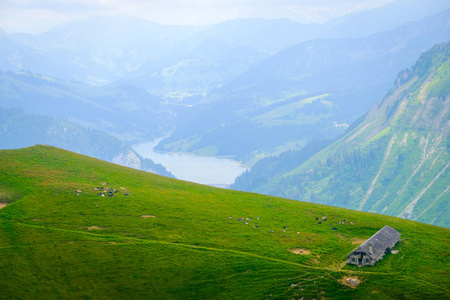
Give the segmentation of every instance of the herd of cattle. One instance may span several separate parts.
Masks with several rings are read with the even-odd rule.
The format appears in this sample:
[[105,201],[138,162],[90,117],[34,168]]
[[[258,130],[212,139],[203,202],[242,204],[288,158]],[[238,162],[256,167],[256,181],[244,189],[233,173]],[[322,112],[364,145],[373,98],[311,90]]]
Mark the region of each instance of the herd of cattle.
[[[319,219],[319,217],[316,217],[315,219],[317,222],[318,220],[317,225],[321,225],[323,221],[324,222],[325,222],[329,219],[325,216],[324,216]],[[249,221],[252,221],[252,218],[247,218],[249,217],[245,218],[238,218],[237,221],[242,222],[244,222],[245,225],[249,225]],[[329,225],[331,228],[332,226],[331,230],[338,230],[338,228],[332,225],[334,224],[330,222]],[[346,224],[347,220],[345,219],[343,220],[338,222],[339,225],[343,225]],[[283,226],[283,228],[282,232],[285,232],[287,227],[285,226]],[[259,228],[259,225],[253,225],[254,228]],[[352,221],[348,222],[352,225],[356,224]],[[231,220],[234,218],[231,216],[229,216],[229,219]],[[270,229],[270,232],[274,232],[273,229]],[[256,217],[256,220],[259,220],[259,217]],[[297,234],[300,234],[300,232],[297,232]]]
[[[95,191],[100,191],[96,194],[99,196],[104,197],[108,196],[109,197],[114,197],[114,194],[118,194],[121,189],[125,196],[129,196],[130,194],[124,187],[120,187],[119,190],[117,190],[113,188],[107,188],[103,186],[109,186],[109,183],[101,183],[101,186],[92,188]],[[83,191],[76,189],[77,196],[81,196]]]

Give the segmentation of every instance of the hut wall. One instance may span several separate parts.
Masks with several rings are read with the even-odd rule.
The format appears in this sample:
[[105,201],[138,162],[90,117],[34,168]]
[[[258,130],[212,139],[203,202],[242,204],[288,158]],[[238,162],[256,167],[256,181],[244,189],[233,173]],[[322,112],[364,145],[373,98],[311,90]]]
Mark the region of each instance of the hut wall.
[[354,264],[360,266],[364,266],[369,265],[373,266],[375,264],[376,260],[372,259],[367,253],[363,253],[353,252],[348,256],[347,263],[350,264]]

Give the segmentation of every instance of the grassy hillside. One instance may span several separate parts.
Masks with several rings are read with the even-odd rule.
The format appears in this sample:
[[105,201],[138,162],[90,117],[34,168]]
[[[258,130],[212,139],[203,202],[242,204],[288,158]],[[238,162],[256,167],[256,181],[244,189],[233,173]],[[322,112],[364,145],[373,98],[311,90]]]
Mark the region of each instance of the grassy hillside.
[[[175,180],[123,167],[48,146],[35,146],[30,148],[0,151],[0,201],[3,207],[0,214],[0,299],[102,298],[165,299],[301,299],[444,299],[449,295],[449,266],[444,259],[450,255],[450,230],[396,218],[253,194],[219,189]],[[386,257],[374,267],[360,269],[345,265],[346,254],[385,225],[390,225],[402,233],[401,242],[395,247],[401,252]],[[340,282],[345,276],[356,277],[362,282],[355,289]],[[114,189],[113,197],[101,197],[96,187]],[[316,219],[326,215],[329,220],[318,226]],[[292,254],[292,249],[303,249],[303,255]],[[247,225],[237,218],[250,218]],[[344,226],[336,224],[346,218]],[[339,230],[331,230],[330,222]]]
[[[441,226],[450,227],[449,183],[450,107],[449,87],[450,83],[450,43],[442,43],[422,55],[413,68],[400,73],[395,86],[382,101],[378,102],[366,115],[358,125],[334,143],[292,170],[274,176],[245,189],[262,193],[325,204],[397,216]],[[255,182],[252,178],[259,176],[257,171],[254,175],[250,173],[235,181],[244,184]],[[280,156],[279,166],[285,163]]]

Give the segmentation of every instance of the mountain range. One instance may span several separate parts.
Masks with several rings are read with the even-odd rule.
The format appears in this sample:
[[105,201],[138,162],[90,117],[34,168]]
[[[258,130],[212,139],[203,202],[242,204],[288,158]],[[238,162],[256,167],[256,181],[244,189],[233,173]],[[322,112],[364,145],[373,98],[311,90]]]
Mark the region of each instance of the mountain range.
[[[446,227],[450,227],[448,199],[450,188],[448,182],[450,135],[450,71],[450,43],[442,43],[423,53],[413,68],[402,71],[397,78],[395,86],[384,99],[379,102],[341,138],[315,155],[296,165],[292,164],[288,170],[282,168],[287,162],[285,157],[260,162],[258,167],[236,180],[235,188],[331,205],[392,215]],[[271,171],[264,170],[270,161]],[[305,157],[304,152],[296,155]],[[263,177],[264,172],[272,174]],[[253,180],[262,176],[263,180]]]
[[438,14],[402,26],[395,29],[356,39],[332,39],[314,40],[296,45],[281,51],[214,92],[208,97],[209,103],[199,106],[196,113],[175,130],[171,136],[160,143],[158,149],[168,151],[186,151],[205,155],[235,155],[237,159],[243,161],[262,153],[279,153],[280,149],[301,148],[307,141],[335,137],[344,132],[347,126],[364,113],[379,99],[385,94],[400,71],[413,65],[423,51],[427,50],[437,43],[447,41],[450,37],[450,9]]
[[[344,16],[322,24],[301,24],[288,20],[239,19],[208,26],[167,26],[125,16],[91,18],[59,25],[43,33],[35,35],[0,31],[0,101],[3,148],[25,147],[35,144],[49,144],[102,159],[170,176],[168,172],[145,160],[129,147],[135,143],[162,139],[156,150],[211,156],[227,156],[254,169],[236,181],[235,188],[274,194],[287,197],[391,214],[445,226],[442,207],[421,207],[421,199],[437,199],[434,205],[438,205],[445,195],[426,196],[446,173],[420,173],[399,165],[398,171],[411,177],[407,182],[397,181],[406,187],[396,196],[388,191],[384,198],[377,193],[376,166],[382,169],[377,179],[383,177],[382,158],[376,155],[377,151],[386,151],[386,141],[379,137],[368,153],[355,146],[354,159],[375,173],[364,177],[360,185],[347,187],[338,181],[327,187],[328,173],[320,171],[314,179],[320,186],[309,186],[312,181],[301,182],[279,183],[299,166],[297,175],[306,172],[301,166],[308,165],[316,153],[359,124],[365,115],[391,88],[398,75],[405,76],[403,70],[412,66],[423,53],[435,45],[450,40],[450,4],[444,1],[398,0],[378,8]],[[409,190],[415,176],[419,173],[429,178]],[[415,199],[422,192],[411,212],[405,209],[411,199]],[[389,110],[375,110],[388,119],[395,108]],[[387,198],[397,198],[395,205],[386,205]],[[424,134],[424,145],[433,144]],[[346,153],[341,163],[347,163],[349,159]],[[425,127],[424,131],[431,133],[435,129]],[[437,209],[440,218],[431,217]],[[439,167],[438,158],[432,166]],[[339,191],[331,196],[333,187]]]

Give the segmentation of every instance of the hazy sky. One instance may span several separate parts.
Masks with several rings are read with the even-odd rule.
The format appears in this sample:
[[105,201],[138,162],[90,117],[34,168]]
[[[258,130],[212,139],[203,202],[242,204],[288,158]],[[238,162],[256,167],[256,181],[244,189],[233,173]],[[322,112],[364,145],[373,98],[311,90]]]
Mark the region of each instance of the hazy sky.
[[203,24],[214,24],[228,19],[245,18],[287,18],[303,23],[324,22],[332,18],[352,12],[380,6],[394,0],[0,0],[0,27],[8,32],[20,32],[37,33],[42,32],[57,24],[78,19],[85,19],[91,16],[124,14],[164,24],[196,25]]

